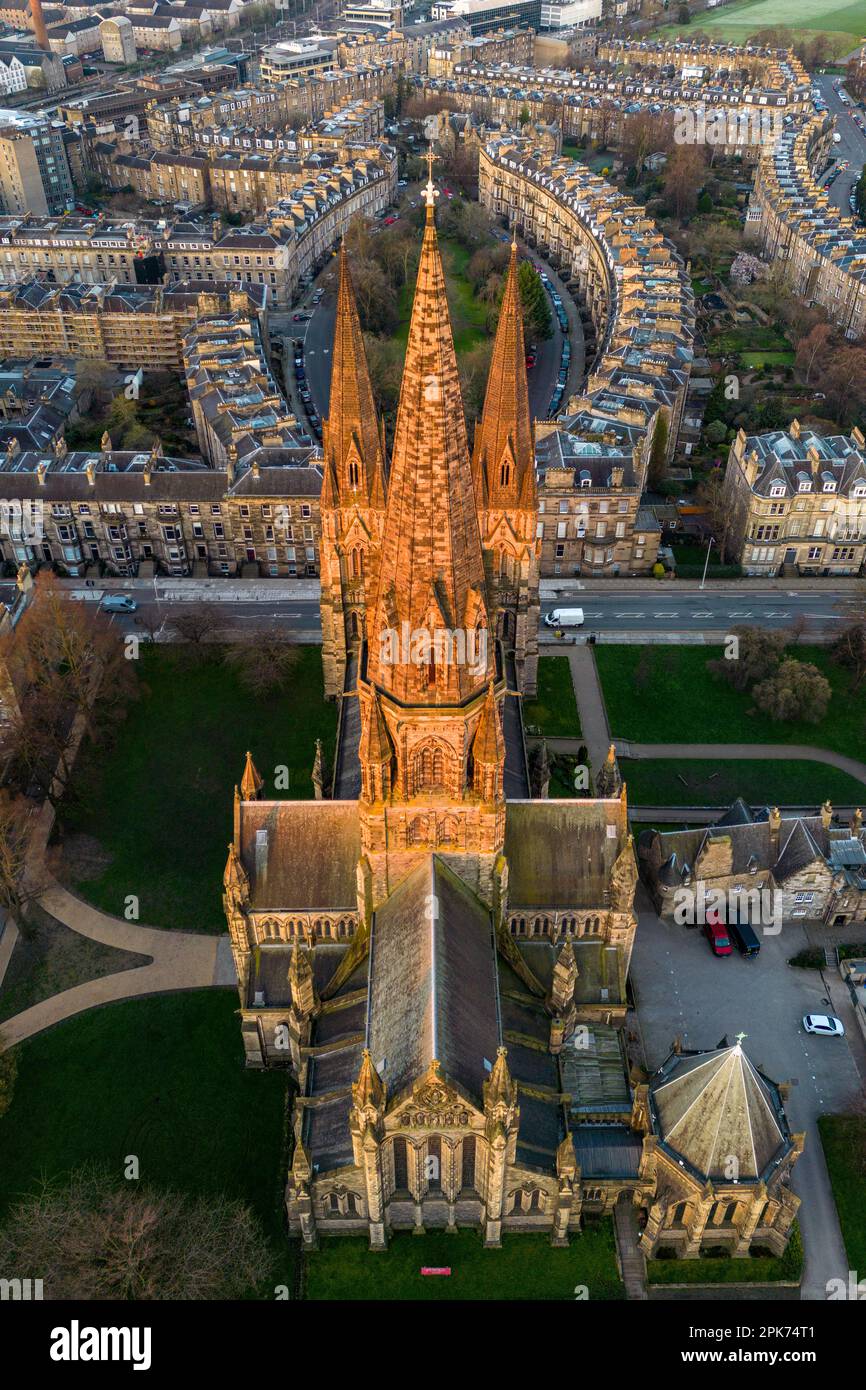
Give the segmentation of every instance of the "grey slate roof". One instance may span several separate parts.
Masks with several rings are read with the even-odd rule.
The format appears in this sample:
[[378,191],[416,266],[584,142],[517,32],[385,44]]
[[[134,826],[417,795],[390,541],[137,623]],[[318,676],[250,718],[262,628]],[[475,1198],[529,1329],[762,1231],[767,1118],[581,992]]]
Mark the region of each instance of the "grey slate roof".
[[356,867],[360,854],[360,830],[356,803],[330,802],[249,801],[240,803],[240,856],[250,881],[251,904],[254,911],[279,910],[357,910]]
[[433,1060],[439,1060],[445,1077],[456,1084],[480,1106],[486,1061],[493,1063],[500,1040],[495,950],[490,912],[437,854],[426,858],[403,882],[375,914],[372,936],[368,1006],[369,1048],[392,1099],[424,1076]]

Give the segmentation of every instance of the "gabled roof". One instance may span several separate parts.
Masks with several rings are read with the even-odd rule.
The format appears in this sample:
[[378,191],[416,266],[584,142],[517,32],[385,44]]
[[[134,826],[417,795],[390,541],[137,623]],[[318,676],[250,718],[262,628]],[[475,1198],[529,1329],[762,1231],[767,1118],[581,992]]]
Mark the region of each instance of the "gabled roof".
[[494,1063],[501,1040],[494,938],[490,912],[438,854],[426,858],[399,886],[376,913],[372,930],[368,1017],[368,1044],[374,1065],[387,1086],[390,1101],[427,1074],[433,1060],[440,1063],[445,1080],[455,1083],[481,1107],[486,1062]]

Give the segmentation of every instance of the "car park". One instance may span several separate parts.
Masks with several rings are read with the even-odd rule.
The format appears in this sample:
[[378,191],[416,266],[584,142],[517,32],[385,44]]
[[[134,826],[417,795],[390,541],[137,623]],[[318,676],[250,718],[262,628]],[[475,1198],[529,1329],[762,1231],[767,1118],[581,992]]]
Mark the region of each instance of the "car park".
[[820,1036],[827,1036],[840,1037],[844,1036],[844,1027],[840,1020],[834,1016],[830,1015],[806,1014],[802,1020],[804,1031],[809,1034]]

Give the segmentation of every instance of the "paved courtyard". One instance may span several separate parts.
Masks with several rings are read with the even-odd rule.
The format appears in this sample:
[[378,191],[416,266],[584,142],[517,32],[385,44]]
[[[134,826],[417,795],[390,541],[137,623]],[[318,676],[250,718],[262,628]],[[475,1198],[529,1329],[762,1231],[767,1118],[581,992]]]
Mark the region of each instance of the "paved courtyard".
[[848,1267],[816,1124],[819,1114],[846,1111],[862,1091],[860,1078],[847,1040],[810,1037],[802,1031],[801,1018],[806,1012],[828,1012],[826,990],[820,972],[789,967],[786,960],[808,944],[804,928],[798,921],[784,925],[780,936],[763,936],[760,955],[754,959],[714,957],[700,930],[662,922],[652,910],[642,886],[638,891],[639,922],[630,974],[649,1066],[655,1069],[664,1059],[676,1034],[687,1048],[714,1048],[726,1034],[730,1043],[741,1030],[748,1035],[743,1046],[751,1059],[776,1081],[793,1083],[786,1109],[792,1130],[806,1132],[806,1149],[794,1169],[793,1187],[802,1200],[799,1217],[806,1256],[802,1298],[825,1299],[827,1279],[847,1276]]

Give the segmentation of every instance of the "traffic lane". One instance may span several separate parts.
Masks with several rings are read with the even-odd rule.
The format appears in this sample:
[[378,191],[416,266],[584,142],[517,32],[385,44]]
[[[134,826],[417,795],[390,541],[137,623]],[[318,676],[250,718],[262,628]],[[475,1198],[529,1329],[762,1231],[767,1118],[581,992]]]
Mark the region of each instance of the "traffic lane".
[[582,608],[584,616],[583,629],[605,630],[610,629],[650,630],[697,631],[723,626],[762,626],[785,629],[802,616],[809,625],[804,632],[804,641],[808,638],[809,627],[819,630],[842,625],[854,616],[858,607],[856,600],[848,598],[833,602],[824,597],[784,599],[777,595],[769,596],[766,604],[760,601],[761,596],[739,599],[735,596],[692,596],[651,601],[646,598],[606,598],[594,593],[583,600],[579,593],[555,601],[543,600],[541,605],[542,619],[558,609]]

